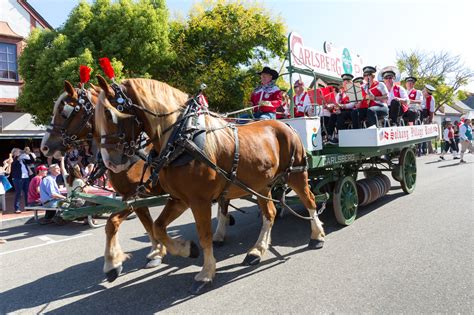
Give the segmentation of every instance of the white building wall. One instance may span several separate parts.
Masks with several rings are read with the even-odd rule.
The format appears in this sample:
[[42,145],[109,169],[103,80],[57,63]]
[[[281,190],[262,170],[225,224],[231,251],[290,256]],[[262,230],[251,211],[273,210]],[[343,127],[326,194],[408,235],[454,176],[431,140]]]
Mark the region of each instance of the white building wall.
[[23,36],[25,38],[29,36],[30,30],[30,16],[28,12],[15,0],[0,0],[0,20],[7,22],[12,30],[19,35]]

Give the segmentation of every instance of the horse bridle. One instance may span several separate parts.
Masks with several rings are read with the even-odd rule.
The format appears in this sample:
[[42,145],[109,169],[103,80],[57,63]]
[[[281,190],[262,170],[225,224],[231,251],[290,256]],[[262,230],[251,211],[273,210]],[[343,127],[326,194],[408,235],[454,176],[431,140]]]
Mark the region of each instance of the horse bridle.
[[[125,131],[122,125],[119,125],[119,131],[113,134],[101,135],[100,147],[119,150],[122,150],[126,156],[131,157],[135,155],[137,151],[147,146],[151,141],[150,139],[146,140],[143,132],[141,132],[136,136],[135,124],[132,124],[132,136],[130,141],[125,141]],[[116,83],[112,83],[111,86],[115,94],[114,101],[118,106],[114,106],[118,111],[122,113],[126,110],[132,115],[134,116],[134,120],[139,128],[141,123],[136,114],[136,110],[141,110],[155,117],[165,117],[173,114],[179,111],[180,109],[165,113],[155,113],[145,108],[136,105],[132,101],[125,93],[121,87]]]
[[[65,120],[62,125],[52,123],[46,128],[46,132],[48,132],[51,134],[57,133],[61,136],[64,146],[73,146],[77,145],[83,141],[78,140],[78,136],[86,127],[92,129],[90,122],[90,120],[93,116],[94,112],[92,103],[88,94],[91,93],[87,91],[82,89],[76,89],[78,96],[77,104],[65,118],[62,112],[61,114]],[[68,128],[73,118],[80,112],[81,108],[83,108],[86,114],[82,116],[79,124],[72,132],[68,133]],[[61,102],[64,104],[63,113],[66,106],[73,107],[66,102],[70,96]],[[88,137],[92,138],[92,134],[89,131]]]

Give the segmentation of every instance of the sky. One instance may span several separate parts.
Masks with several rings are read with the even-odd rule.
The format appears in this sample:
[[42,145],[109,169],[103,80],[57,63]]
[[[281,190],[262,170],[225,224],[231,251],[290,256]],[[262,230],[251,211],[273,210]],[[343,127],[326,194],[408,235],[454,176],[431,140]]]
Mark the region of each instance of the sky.
[[[474,18],[474,1],[448,0],[391,0],[273,0],[253,1],[268,9],[273,16],[280,16],[287,26],[288,32],[296,32],[303,36],[305,46],[322,51],[324,41],[329,41],[338,47],[347,47],[354,53],[361,55],[366,64],[381,66],[395,65],[397,53],[414,51],[435,52],[446,51],[454,55],[460,55],[466,66],[474,70],[474,27],[472,19]],[[73,7],[78,4],[78,0],[29,0],[35,9],[55,28],[64,23]],[[192,5],[201,1],[173,0],[166,0],[171,18],[186,17]],[[474,81],[467,88],[474,92]]]

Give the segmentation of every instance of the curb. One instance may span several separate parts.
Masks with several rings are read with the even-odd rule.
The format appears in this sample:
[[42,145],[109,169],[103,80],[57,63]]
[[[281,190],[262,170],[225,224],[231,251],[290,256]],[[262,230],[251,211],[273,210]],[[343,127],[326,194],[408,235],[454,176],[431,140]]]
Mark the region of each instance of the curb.
[[0,223],[0,229],[5,229],[27,225],[36,224],[34,217],[34,215],[30,215],[32,216],[24,216],[15,218],[3,219]]

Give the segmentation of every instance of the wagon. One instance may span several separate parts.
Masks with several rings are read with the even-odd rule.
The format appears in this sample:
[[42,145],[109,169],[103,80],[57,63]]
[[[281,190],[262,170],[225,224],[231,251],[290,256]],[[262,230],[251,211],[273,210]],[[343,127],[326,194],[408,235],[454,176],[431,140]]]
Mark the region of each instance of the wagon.
[[[313,118],[295,118],[286,120],[300,135],[307,151],[308,161],[308,172],[311,189],[315,195],[328,194],[333,206],[334,212],[337,222],[343,225],[348,225],[354,222],[359,204],[367,204],[376,200],[388,191],[390,183],[382,182],[384,177],[379,175],[388,172],[398,182],[405,193],[410,194],[415,190],[417,176],[415,146],[420,143],[430,141],[438,136],[438,128],[437,124],[395,127],[340,130],[339,135],[339,145],[323,145],[319,117]],[[365,180],[357,181],[361,172],[365,178],[372,178],[372,182]]]

